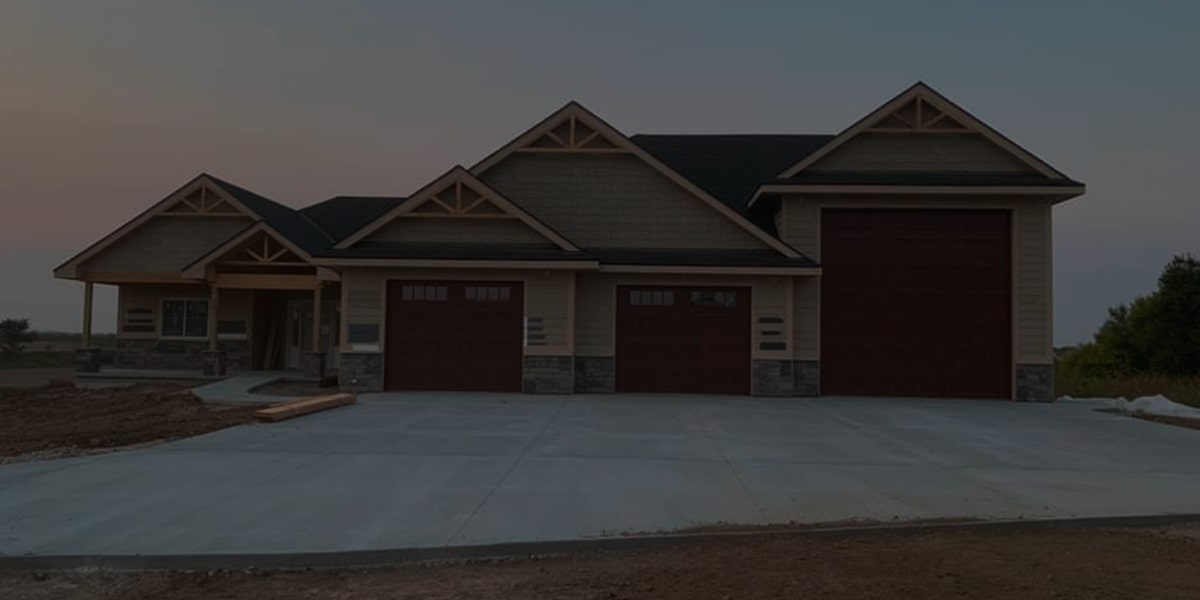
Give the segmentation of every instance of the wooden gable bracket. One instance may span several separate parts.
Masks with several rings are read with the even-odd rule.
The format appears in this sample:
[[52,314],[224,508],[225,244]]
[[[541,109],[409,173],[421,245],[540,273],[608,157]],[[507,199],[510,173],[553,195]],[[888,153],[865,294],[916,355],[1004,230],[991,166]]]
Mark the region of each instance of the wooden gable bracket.
[[166,207],[160,214],[166,216],[196,216],[215,217],[226,216],[239,217],[248,216],[245,212],[229,203],[224,195],[206,185],[201,185],[198,189],[179,198],[177,202]]
[[911,101],[869,127],[864,131],[879,133],[978,133],[977,131],[967,127],[951,117],[921,96],[917,97]]
[[515,152],[540,153],[570,152],[587,153],[629,153],[620,144],[608,138],[596,128],[590,126],[574,114],[569,114],[560,121],[544,128],[542,134],[525,145],[516,149]]
[[416,192],[405,201],[382,215],[339,243],[335,247],[341,249],[350,247],[394,220],[408,218],[455,218],[514,219],[520,221],[563,250],[569,252],[578,252],[579,248],[563,236],[487,185],[461,166],[456,166]]
[[259,222],[252,225],[183,268],[181,272],[184,278],[212,280],[215,275],[217,265],[247,266],[294,267],[312,267],[311,256],[282,236],[265,223]]

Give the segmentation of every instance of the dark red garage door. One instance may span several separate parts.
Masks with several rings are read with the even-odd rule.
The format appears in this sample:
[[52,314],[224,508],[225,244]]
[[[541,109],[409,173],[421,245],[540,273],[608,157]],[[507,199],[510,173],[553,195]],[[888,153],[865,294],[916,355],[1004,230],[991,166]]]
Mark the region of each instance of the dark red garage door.
[[517,391],[521,391],[522,375],[523,313],[522,284],[515,282],[394,281],[388,283],[386,324],[385,369],[386,388],[392,390]]
[[626,392],[673,392],[747,394],[750,388],[750,288],[640,286],[619,286],[617,290],[616,390]]
[[1008,211],[976,210],[824,210],[822,214],[821,351],[823,395],[858,395],[1009,398],[1011,382],[1011,320],[1010,227]]

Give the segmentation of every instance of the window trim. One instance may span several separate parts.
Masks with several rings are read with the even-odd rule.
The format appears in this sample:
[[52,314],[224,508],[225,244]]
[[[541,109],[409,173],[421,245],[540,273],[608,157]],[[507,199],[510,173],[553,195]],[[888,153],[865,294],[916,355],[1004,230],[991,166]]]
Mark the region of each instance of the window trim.
[[159,302],[159,315],[157,320],[158,334],[158,338],[176,341],[201,341],[209,339],[208,333],[208,321],[206,318],[205,327],[205,334],[201,336],[175,335],[166,334],[163,321],[166,315],[165,310],[165,303],[171,301],[180,301],[185,302],[185,314],[184,321],[186,334],[186,302],[204,302],[207,308],[211,308],[209,298],[201,297],[162,297]]

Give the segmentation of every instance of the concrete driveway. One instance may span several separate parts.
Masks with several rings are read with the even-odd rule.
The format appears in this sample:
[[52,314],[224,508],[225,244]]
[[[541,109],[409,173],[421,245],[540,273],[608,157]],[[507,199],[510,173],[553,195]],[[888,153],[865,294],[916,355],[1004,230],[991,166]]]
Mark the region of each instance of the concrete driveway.
[[358,405],[279,424],[243,426],[144,450],[82,458],[0,466],[0,554],[163,554],[310,552],[563,539],[665,530],[715,523],[811,522],[852,518],[1014,517],[1109,516],[1200,511],[1200,432],[1095,412],[1079,405],[1025,405],[1006,402],[845,398],[795,399],[610,395],[555,397],[445,394],[381,394],[362,397]]

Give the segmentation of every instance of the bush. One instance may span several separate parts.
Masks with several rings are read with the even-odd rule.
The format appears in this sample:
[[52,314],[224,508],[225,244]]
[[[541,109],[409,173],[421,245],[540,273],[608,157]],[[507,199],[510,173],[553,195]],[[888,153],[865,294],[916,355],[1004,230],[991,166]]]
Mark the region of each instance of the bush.
[[32,342],[35,338],[30,330],[30,324],[28,319],[5,319],[0,322],[0,352],[7,356],[14,356],[21,353],[24,349],[25,344]]

